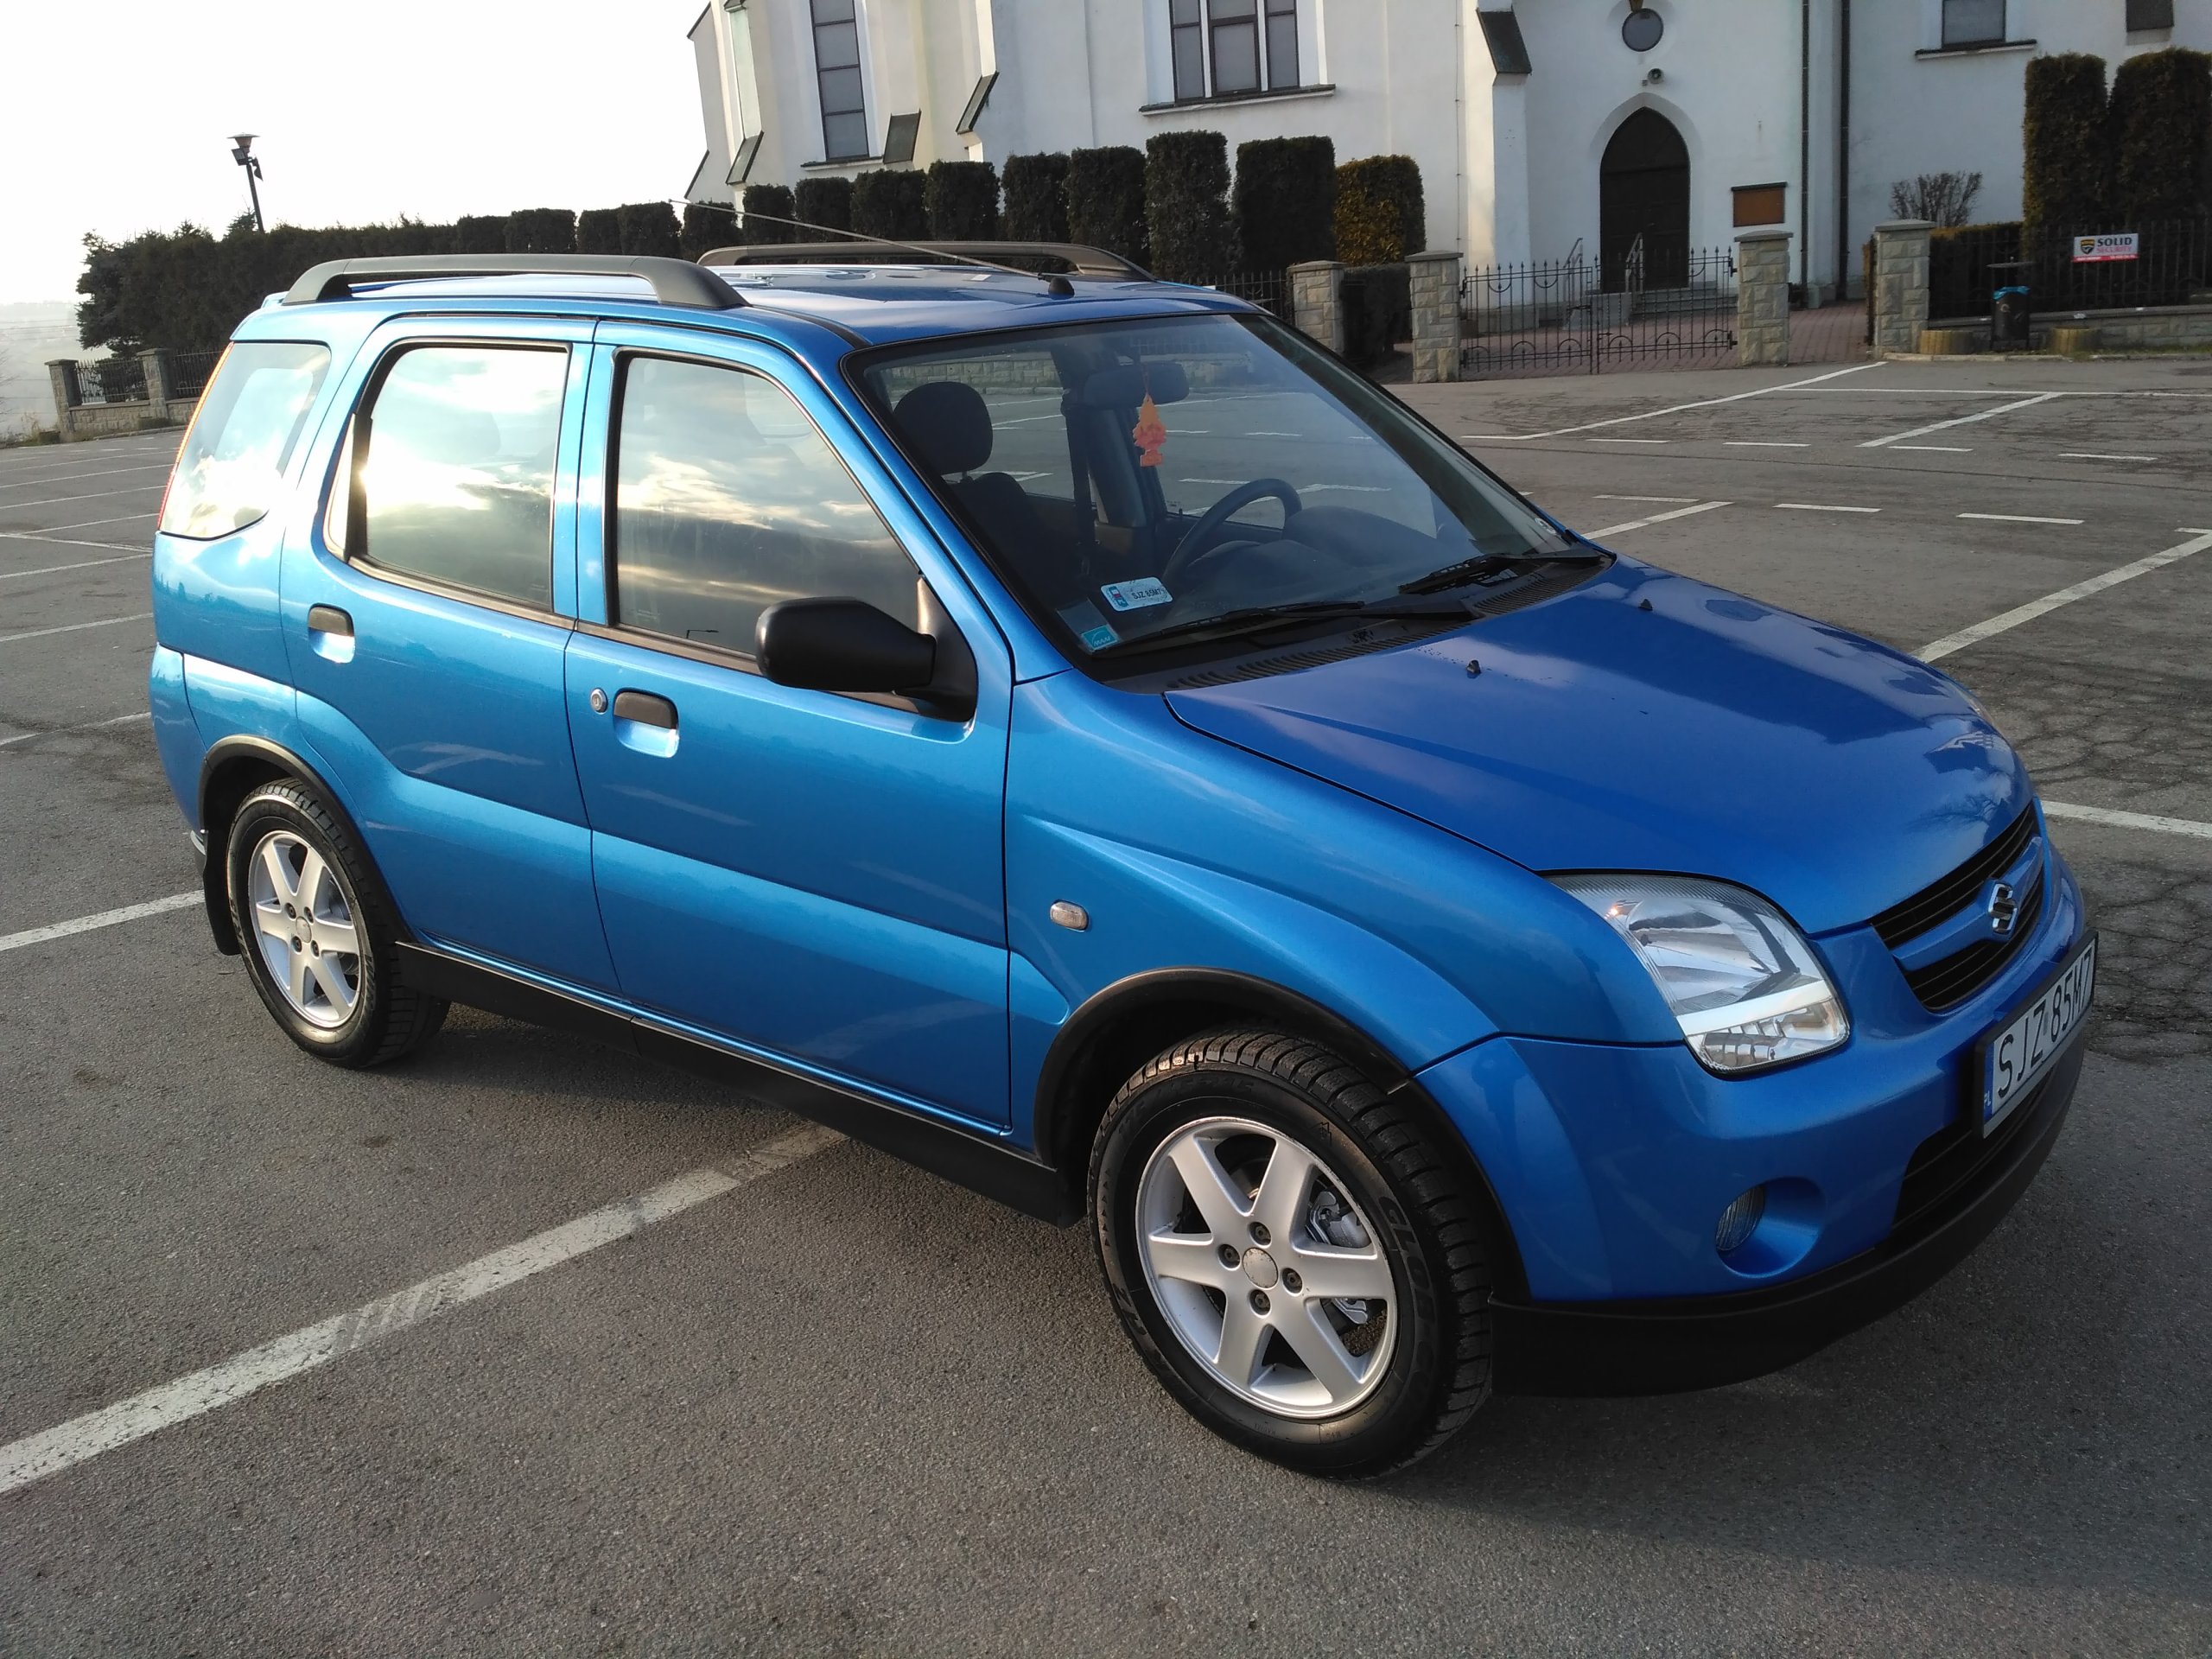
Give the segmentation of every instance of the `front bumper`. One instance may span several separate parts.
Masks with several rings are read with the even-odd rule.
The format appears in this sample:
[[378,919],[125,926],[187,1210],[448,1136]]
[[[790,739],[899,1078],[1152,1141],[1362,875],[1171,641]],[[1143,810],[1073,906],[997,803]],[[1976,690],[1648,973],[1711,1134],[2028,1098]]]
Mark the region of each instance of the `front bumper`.
[[1492,1303],[1497,1358],[1493,1383],[1500,1392],[1589,1396],[1659,1393],[1707,1388],[1745,1380],[1794,1363],[1915,1297],[1957,1264],[1991,1232],[2026,1189],[2057,1139],[2082,1069],[2085,1044],[2078,1035],[2070,1051],[1988,1142],[1960,1139],[1931,1146],[1916,1211],[1903,1213],[1913,1191],[1910,1176],[1898,1224],[1880,1244],[1808,1276],[1732,1294],[1608,1302]]

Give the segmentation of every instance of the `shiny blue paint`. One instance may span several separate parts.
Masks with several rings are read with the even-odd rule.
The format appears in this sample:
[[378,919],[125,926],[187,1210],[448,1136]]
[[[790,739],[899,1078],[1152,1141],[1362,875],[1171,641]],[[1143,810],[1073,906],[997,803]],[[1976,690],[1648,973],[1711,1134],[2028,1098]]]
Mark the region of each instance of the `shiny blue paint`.
[[[1006,1064],[1007,976],[1001,825],[1010,689],[1004,649],[984,612],[890,484],[855,448],[840,410],[785,357],[728,341],[612,326],[601,330],[601,371],[612,376],[615,347],[705,355],[781,379],[841,452],[969,641],[978,663],[978,710],[963,723],[875,702],[778,686],[732,655],[683,656],[648,634],[576,635],[568,652],[569,731],[594,837],[601,910],[623,991],[640,1005],[930,1103],[979,1123],[1003,1126],[1010,1116]],[[678,711],[673,734],[619,720],[612,708],[624,690],[665,697]],[[590,442],[585,473],[604,469],[607,447]]]
[[1973,944],[2003,937],[1994,925],[1993,904],[1998,886],[2010,887],[2017,901],[2024,900],[2044,874],[2045,851],[2044,837],[2039,834],[2008,869],[1986,884],[1964,908],[1899,947],[1896,953],[1899,964],[1910,972],[1928,966]]
[[184,658],[175,650],[157,646],[152,654],[149,670],[149,700],[156,751],[173,792],[179,801],[194,804],[189,815],[194,829],[199,828],[196,806],[204,745],[193,715],[186,687]]
[[1711,876],[1758,891],[1815,935],[1862,921],[1959,866],[2027,805],[2032,788],[2016,754],[1948,677],[1879,644],[1624,558],[1603,577],[1567,596],[1405,650],[1370,654],[1305,672],[1171,695],[1170,704],[1192,725],[1419,817],[1536,870],[1630,868]]
[[[334,779],[413,924],[471,956],[895,1105],[1031,1141],[1034,1089],[1053,1038],[1087,1000],[1128,975],[1182,966],[1249,973],[1328,1006],[1417,1073],[1484,1166],[1540,1300],[1699,1294],[1816,1270],[1882,1238],[1912,1149],[1958,1116],[1972,1051],[2082,932],[2079,891],[2046,844],[2050,903],[2018,957],[1962,1008],[1924,1009],[1866,919],[1959,864],[2031,797],[2019,761],[1948,677],[1880,646],[1628,559],[1575,594],[1423,643],[1298,673],[1168,696],[1112,688],[1069,671],[842,379],[849,330],[872,342],[1079,319],[1240,308],[1224,297],[1162,285],[1081,285],[1071,301],[993,274],[904,271],[738,277],[753,305],[728,314],[670,314],[620,279],[421,283],[335,305],[260,311],[238,337],[326,340],[334,367],[296,472],[296,508],[218,544],[157,545],[154,700],[165,766],[189,812],[200,747],[238,732],[296,746]],[[744,667],[570,626],[606,622],[605,473],[615,352],[642,346],[745,362],[789,385],[847,460],[976,652],[982,696],[972,721],[773,686]],[[503,330],[575,346],[563,422],[552,616],[518,619],[345,566],[316,540],[317,491],[369,362],[369,336]],[[1722,1080],[1699,1068],[1646,974],[1605,925],[1537,873],[1575,868],[1710,874],[1764,892],[1808,930],[1853,1019],[1842,1050],[1767,1074]],[[1722,1263],[1711,1244],[1720,1208],[1762,1179],[1809,1247]],[[650,744],[588,708],[592,689],[647,690],[677,703],[678,733]],[[303,624],[315,601],[355,612],[355,659],[317,649]],[[1091,912],[1081,933],[1046,919],[1062,898]]]

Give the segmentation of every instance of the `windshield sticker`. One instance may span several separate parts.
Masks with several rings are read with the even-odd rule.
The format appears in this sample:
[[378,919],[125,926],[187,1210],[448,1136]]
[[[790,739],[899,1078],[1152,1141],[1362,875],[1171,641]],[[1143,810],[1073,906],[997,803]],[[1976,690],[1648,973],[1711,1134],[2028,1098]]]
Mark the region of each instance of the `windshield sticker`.
[[1085,600],[1059,611],[1058,616],[1087,649],[1096,651],[1117,642],[1119,636],[1094,603]]
[[1140,467],[1154,468],[1162,465],[1167,432],[1153,397],[1147,391],[1139,409],[1139,419],[1131,434],[1133,442],[1140,453]]
[[1116,611],[1125,612],[1172,602],[1172,596],[1159,579],[1147,577],[1128,582],[1105,584],[1100,590],[1107,601]]

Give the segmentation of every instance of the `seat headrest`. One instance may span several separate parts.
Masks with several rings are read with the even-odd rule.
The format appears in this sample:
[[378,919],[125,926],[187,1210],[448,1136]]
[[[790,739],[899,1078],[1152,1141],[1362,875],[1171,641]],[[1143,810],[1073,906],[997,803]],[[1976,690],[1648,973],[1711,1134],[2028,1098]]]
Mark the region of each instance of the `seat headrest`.
[[894,409],[895,418],[923,466],[938,475],[971,472],[988,461],[995,437],[988,410],[980,393],[971,385],[940,380],[917,386],[901,397]]

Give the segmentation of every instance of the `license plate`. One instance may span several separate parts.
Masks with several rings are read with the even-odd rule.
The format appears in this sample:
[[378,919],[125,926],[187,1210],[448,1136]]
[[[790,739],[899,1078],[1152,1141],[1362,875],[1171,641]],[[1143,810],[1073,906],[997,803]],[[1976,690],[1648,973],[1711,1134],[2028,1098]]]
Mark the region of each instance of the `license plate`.
[[1980,1112],[1983,1135],[1991,1134],[2051,1068],[2077,1033],[2091,1004],[2095,969],[2096,935],[2090,934],[2073,956],[2012,1018],[1982,1040]]

